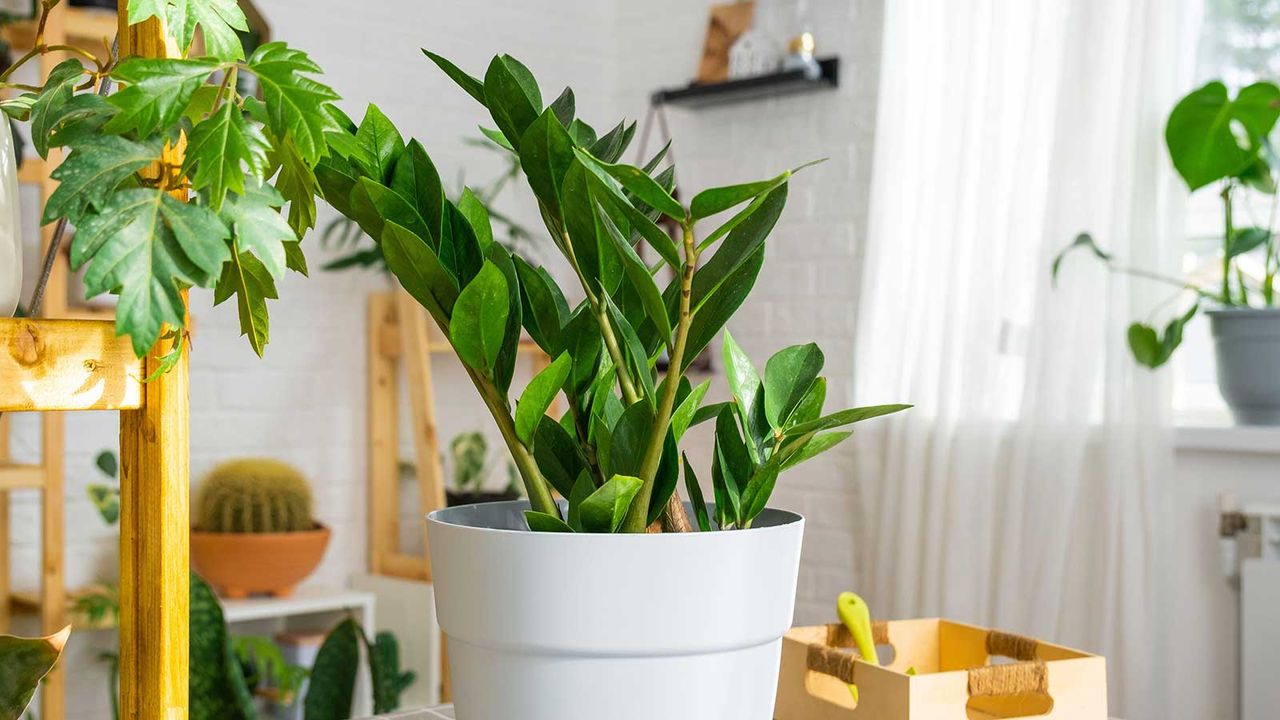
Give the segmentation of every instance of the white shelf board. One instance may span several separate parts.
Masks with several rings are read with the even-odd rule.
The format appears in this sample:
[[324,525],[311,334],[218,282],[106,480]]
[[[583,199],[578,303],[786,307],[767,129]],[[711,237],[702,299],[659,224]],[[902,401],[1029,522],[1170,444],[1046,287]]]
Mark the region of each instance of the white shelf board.
[[221,599],[225,620],[231,623],[313,614],[372,608],[376,602],[373,593],[351,590],[300,589],[290,596],[282,598],[262,597],[253,597],[245,599]]
[[1178,451],[1228,452],[1260,454],[1280,454],[1280,426],[1236,426],[1225,412],[1208,413],[1179,413],[1176,418],[1175,443]]

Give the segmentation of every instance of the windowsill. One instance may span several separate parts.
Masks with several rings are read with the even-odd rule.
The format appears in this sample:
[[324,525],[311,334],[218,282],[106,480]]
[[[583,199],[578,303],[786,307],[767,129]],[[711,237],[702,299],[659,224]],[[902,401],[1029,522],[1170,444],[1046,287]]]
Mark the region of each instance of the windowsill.
[[1202,412],[1180,411],[1175,414],[1175,445],[1178,451],[1222,452],[1227,453],[1271,454],[1280,455],[1280,426],[1235,426],[1226,411],[1206,411]]

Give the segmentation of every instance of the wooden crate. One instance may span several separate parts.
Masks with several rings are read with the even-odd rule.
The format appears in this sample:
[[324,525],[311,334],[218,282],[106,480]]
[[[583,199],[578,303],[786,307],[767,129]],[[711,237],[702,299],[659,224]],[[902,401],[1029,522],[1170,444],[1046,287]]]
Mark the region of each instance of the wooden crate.
[[[874,624],[875,643],[893,647],[893,660],[885,668],[861,661],[846,630],[839,625],[794,628],[784,637],[775,720],[993,720],[999,718],[1035,717],[1050,720],[1107,720],[1105,661],[1102,657],[1020,636],[940,619],[923,619]],[[847,685],[857,684],[860,699],[855,703]],[[992,657],[1010,660],[992,663]]]

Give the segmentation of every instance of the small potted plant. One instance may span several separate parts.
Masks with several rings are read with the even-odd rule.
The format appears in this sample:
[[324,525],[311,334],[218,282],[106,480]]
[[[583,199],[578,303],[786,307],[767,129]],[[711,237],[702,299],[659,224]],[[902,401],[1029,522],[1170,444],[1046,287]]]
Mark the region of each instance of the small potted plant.
[[289,465],[270,459],[240,459],[224,463],[213,469],[201,484],[194,505],[194,524],[191,535],[191,562],[193,567],[227,598],[243,598],[252,593],[265,593],[277,597],[286,596],[316,568],[322,558],[330,537],[330,530],[312,519],[312,494],[303,476]]
[[[782,348],[759,370],[726,332],[723,345],[730,400],[704,403],[711,381],[693,387],[686,375],[690,362],[717,336],[744,301],[764,263],[766,240],[785,205],[791,170],[763,181],[703,190],[686,207],[672,197],[676,170],[662,166],[665,149],[641,168],[619,163],[636,127],[623,122],[601,135],[578,116],[571,89],[546,105],[532,72],[509,55],[493,58],[482,81],[429,51],[427,55],[487,111],[498,128],[485,133],[518,157],[550,235],[584,299],[573,307],[551,274],[493,242],[488,216],[479,203],[446,200],[436,167],[421,142],[405,139],[382,113],[369,111],[361,125],[329,136],[331,152],[317,169],[324,198],[376,241],[398,282],[427,310],[457,353],[514,459],[529,500],[444,509],[427,518],[438,618],[449,638],[454,698],[459,716],[468,720],[650,720],[657,718],[764,720],[771,717],[782,635],[791,624],[803,522],[798,515],[766,507],[780,473],[842,442],[851,423],[903,410],[898,404],[827,412],[822,351],[812,344]],[[706,503],[690,458],[679,450],[687,429],[703,421],[714,422],[714,454],[708,471],[716,502]],[[553,359],[512,402],[510,385],[522,330]],[[663,216],[678,224],[682,237],[675,241],[657,225]],[[699,238],[694,231],[726,211],[729,217]],[[546,412],[560,394],[567,410],[558,418]],[[636,248],[643,243],[659,262],[651,266]],[[689,503],[676,490],[682,475]]]
[[450,443],[448,460],[452,470],[452,486],[446,489],[446,500],[449,507],[481,503],[517,500],[520,496],[518,482],[514,474],[514,466],[508,461],[508,484],[502,491],[487,490],[483,487],[491,470],[488,442],[482,432],[474,431],[458,434]]
[[[1280,243],[1276,236],[1275,200],[1279,165],[1270,137],[1280,116],[1280,87],[1270,82],[1260,82],[1241,89],[1233,98],[1223,82],[1213,81],[1187,95],[1172,110],[1165,129],[1166,145],[1174,167],[1192,193],[1212,185],[1222,201],[1223,217],[1219,277],[1211,285],[1128,266],[1098,245],[1090,234],[1082,234],[1054,260],[1052,271],[1055,280],[1067,252],[1084,248],[1113,271],[1169,285],[1190,302],[1161,330],[1138,321],[1128,328],[1128,341],[1136,362],[1154,369],[1166,363],[1181,343],[1185,326],[1207,305],[1215,344],[1219,388],[1238,424],[1280,425],[1280,316],[1277,276],[1280,272]],[[1262,225],[1242,222],[1241,201],[1251,193],[1270,196],[1271,213],[1256,218]]]

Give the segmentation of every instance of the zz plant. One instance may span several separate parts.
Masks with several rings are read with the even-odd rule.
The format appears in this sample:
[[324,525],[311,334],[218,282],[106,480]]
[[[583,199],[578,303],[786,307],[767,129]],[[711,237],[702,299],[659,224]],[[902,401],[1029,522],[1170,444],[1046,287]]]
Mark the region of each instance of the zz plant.
[[[1191,302],[1166,325],[1163,332],[1144,322],[1134,322],[1128,329],[1128,343],[1136,361],[1154,370],[1168,361],[1182,340],[1184,329],[1206,303],[1222,307],[1275,307],[1280,301],[1276,280],[1280,272],[1280,246],[1276,238],[1277,178],[1280,162],[1270,138],[1280,116],[1280,86],[1270,82],[1259,82],[1241,89],[1233,96],[1221,81],[1213,81],[1183,97],[1170,113],[1165,130],[1165,143],[1172,164],[1191,193],[1213,186],[1222,202],[1221,268],[1215,283],[1204,284],[1125,265],[1097,244],[1091,234],[1083,233],[1054,259],[1051,273],[1056,281],[1065,254],[1084,249],[1114,272],[1163,283],[1177,289],[1173,299],[1186,295]],[[1249,191],[1269,197],[1270,213],[1252,223],[1242,221],[1238,200]],[[1240,263],[1249,254],[1262,254],[1261,274],[1251,277]]]
[[[732,400],[704,405],[710,382],[693,387],[686,376],[691,361],[710,344],[747,297],[765,261],[765,243],[784,207],[793,170],[766,180],[701,191],[686,208],[674,198],[675,168],[662,166],[665,149],[640,168],[619,162],[636,128],[623,122],[601,135],[576,115],[575,94],[568,88],[547,106],[532,72],[510,55],[495,56],[482,79],[471,76],[441,56],[423,52],[488,112],[497,129],[484,134],[518,157],[549,234],[577,282],[582,301],[573,306],[548,269],[530,264],[495,242],[486,208],[466,189],[456,203],[445,198],[439,172],[421,143],[405,139],[383,113],[371,105],[362,122],[328,134],[330,151],[315,168],[324,198],[379,243],[391,272],[437,323],[456,351],[512,454],[532,505],[526,519],[532,531],[641,533],[658,524],[666,531],[748,528],[765,507],[781,472],[838,444],[849,434],[842,426],[905,409],[903,404],[824,412],[823,353],[813,344],[784,348],[766,362],[763,377],[727,332],[722,345]],[[715,493],[714,519],[704,501],[690,461],[678,448],[690,426],[713,419],[715,426],[714,458],[710,470]],[[513,402],[509,391],[522,330],[554,359]],[[545,413],[559,393],[565,393],[568,410],[558,421]],[[677,490],[682,471],[695,516],[690,522]],[[733,215],[699,239],[701,224],[730,209]],[[680,239],[674,240],[657,224],[664,216],[680,226]],[[651,264],[640,253],[651,251],[658,259]],[[563,514],[554,494],[568,500]]]

